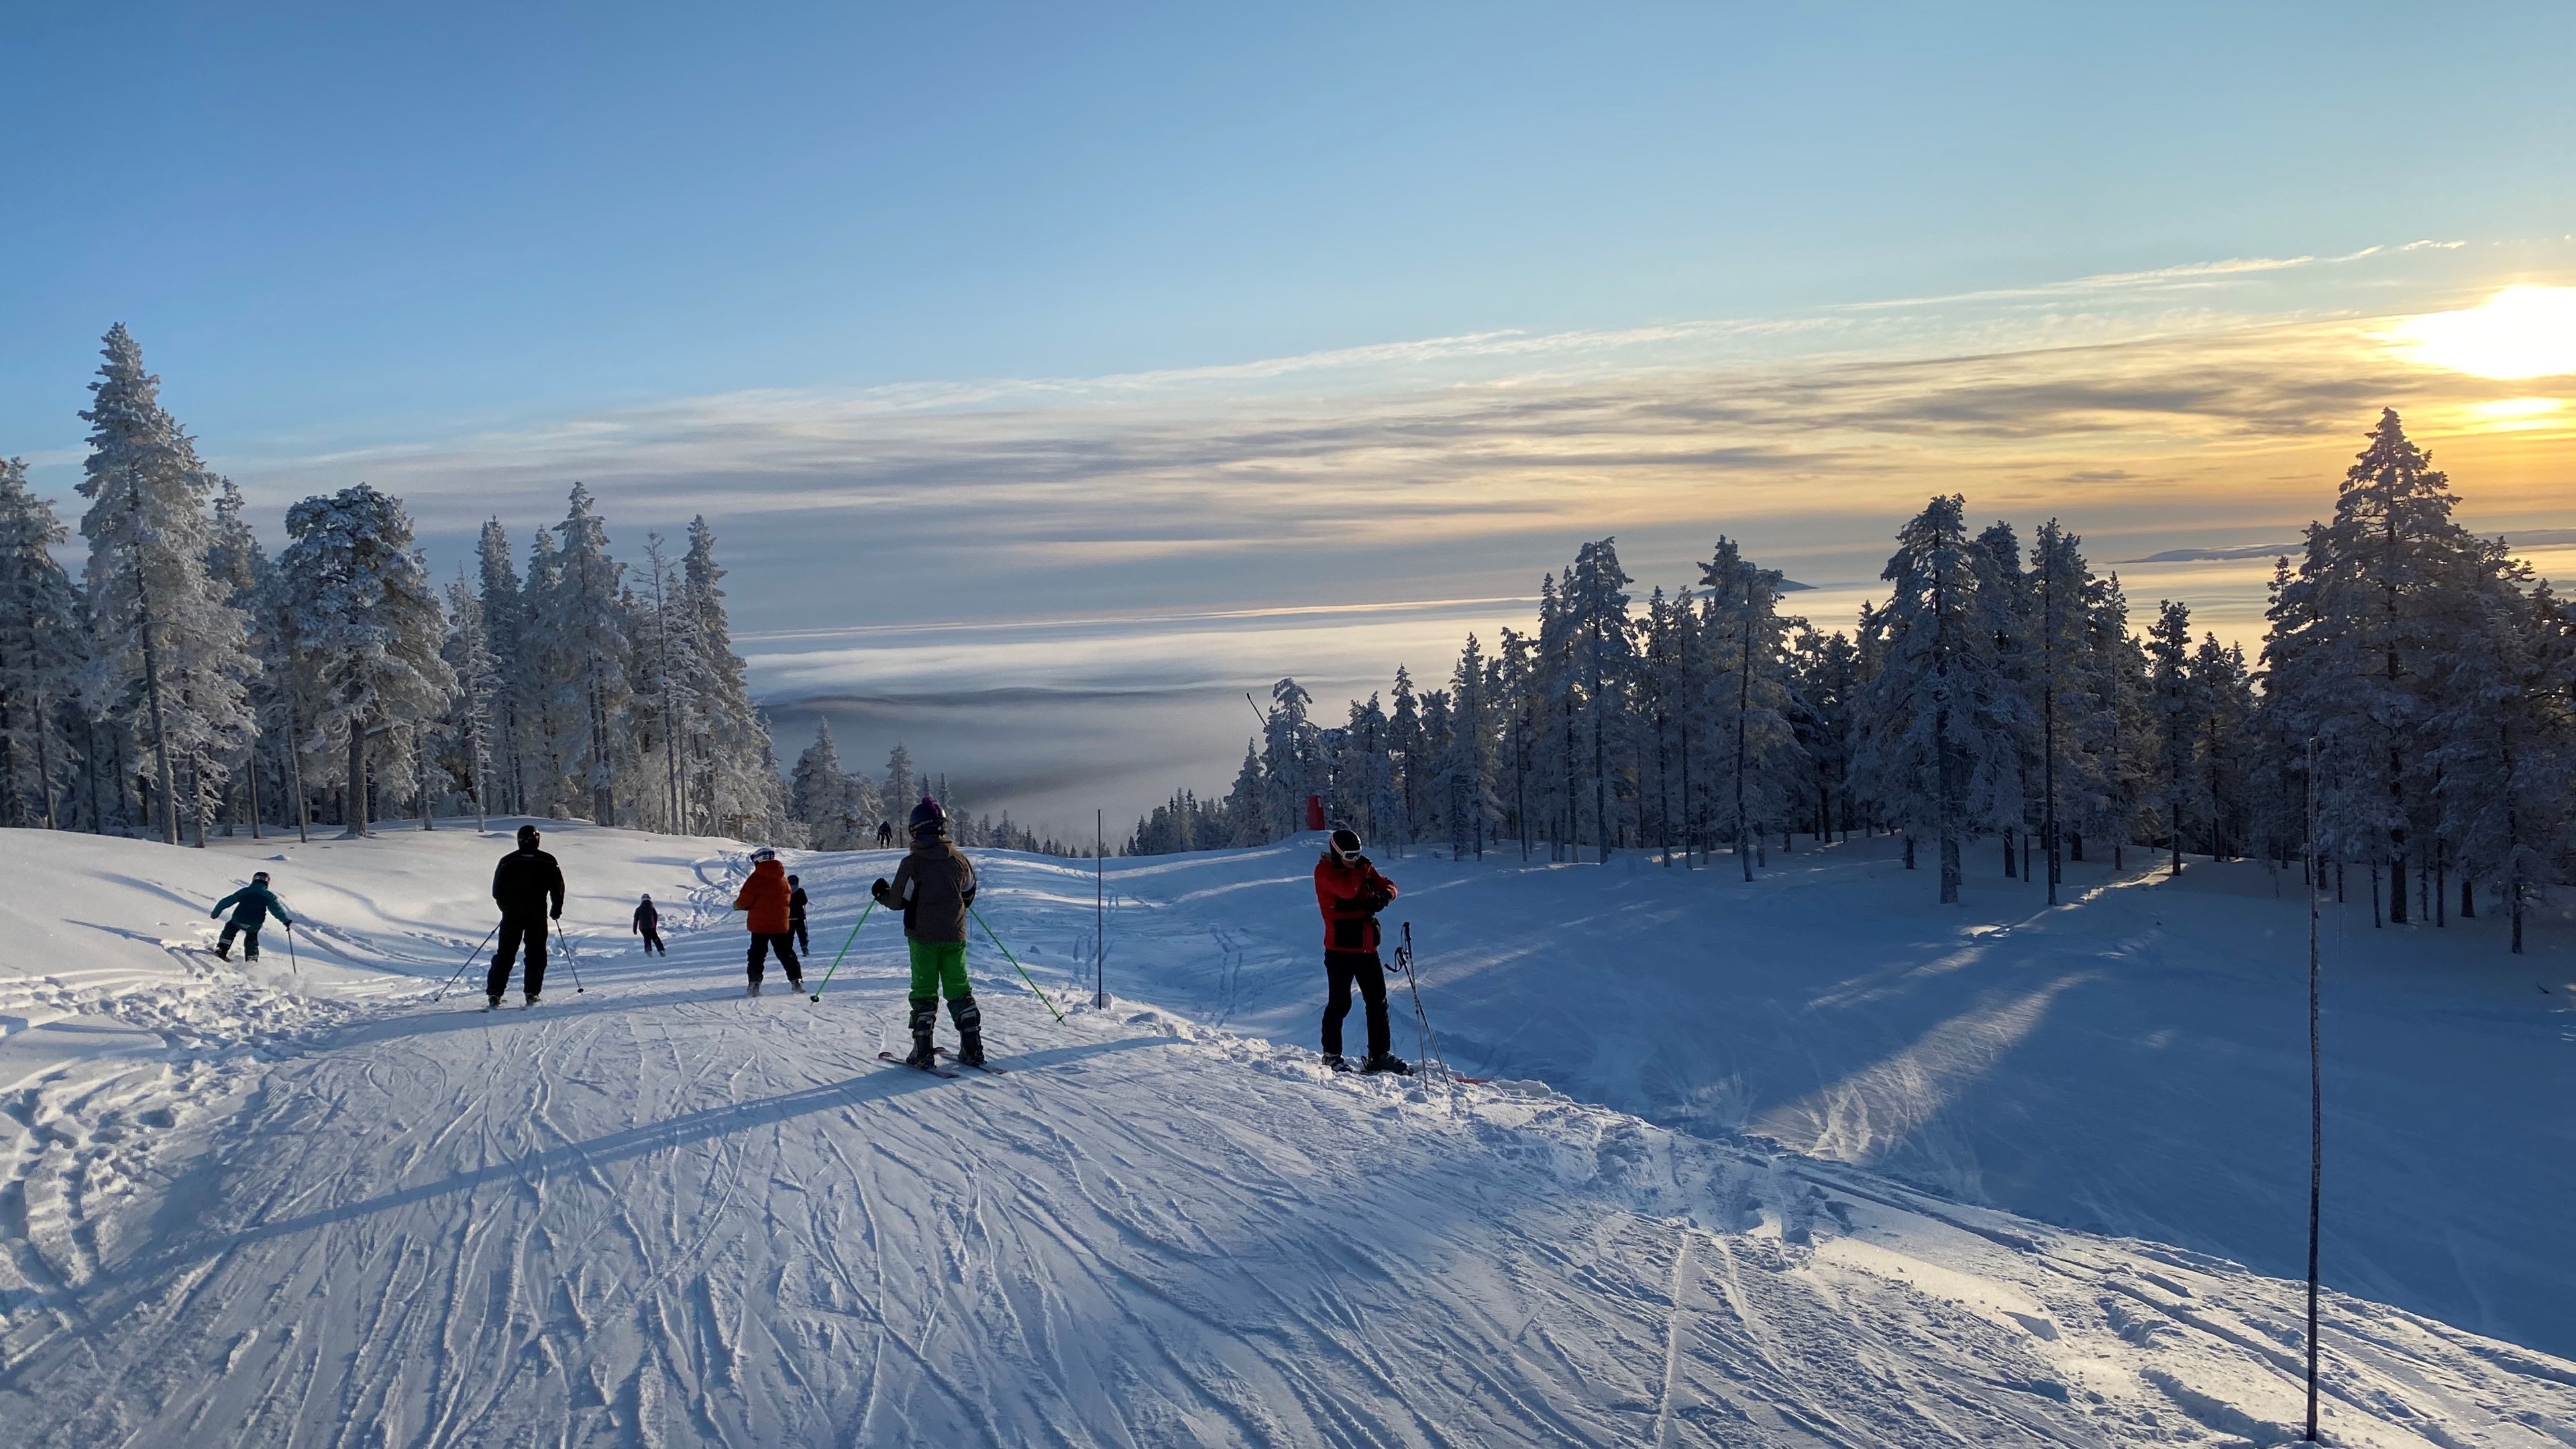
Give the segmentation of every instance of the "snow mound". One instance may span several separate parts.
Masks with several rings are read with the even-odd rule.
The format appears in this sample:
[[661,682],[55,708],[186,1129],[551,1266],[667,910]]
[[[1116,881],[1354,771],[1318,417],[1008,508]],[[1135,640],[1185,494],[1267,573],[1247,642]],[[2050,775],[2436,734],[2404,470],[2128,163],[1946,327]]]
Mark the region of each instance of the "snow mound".
[[[1329,1074],[1315,1056],[1146,1003],[1073,990],[1088,884],[1058,862],[993,858],[982,908],[1066,1016],[1063,1022],[979,939],[977,985],[1003,1074],[942,1078],[887,1064],[907,991],[895,929],[872,921],[818,1003],[780,989],[744,998],[740,933],[719,912],[739,857],[693,859],[654,837],[561,827],[583,986],[557,968],[542,1006],[484,1014],[475,993],[425,999],[489,925],[480,896],[501,840],[458,832],[289,849],[279,892],[314,917],[315,959],[244,969],[164,949],[252,861],[248,841],[199,852],[15,834],[0,842],[25,881],[6,925],[54,954],[10,969],[0,1079],[10,1145],[0,1203],[0,1415],[12,1444],[1601,1444],[2278,1444],[2299,1420],[2302,1289],[2203,1254],[2055,1229],[1744,1137],[1686,1134],[1527,1080],[1479,1085]],[[2566,1446],[2576,1365],[2338,1293],[2328,1299],[2327,1424],[2339,1444]],[[885,856],[802,859],[820,906],[809,983],[820,982]],[[637,889],[675,917],[670,957],[645,961],[615,940]],[[1230,931],[1240,892],[1201,895],[1200,935]]]

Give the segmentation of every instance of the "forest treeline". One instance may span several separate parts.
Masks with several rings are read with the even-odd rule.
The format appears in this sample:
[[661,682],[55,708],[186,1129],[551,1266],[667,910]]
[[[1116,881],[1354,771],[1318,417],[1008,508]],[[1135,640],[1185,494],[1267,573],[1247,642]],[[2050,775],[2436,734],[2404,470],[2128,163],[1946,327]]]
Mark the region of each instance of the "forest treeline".
[[1612,538],[1582,545],[1570,567],[1543,580],[1535,630],[1504,629],[1490,650],[1471,634],[1444,684],[1426,689],[1407,672],[1330,724],[1294,679],[1275,684],[1265,726],[1222,799],[1181,791],[1138,823],[1125,848],[1140,854],[1261,843],[1301,830],[1309,795],[1387,849],[1438,841],[1462,858],[1505,847],[1562,861],[1641,847],[1692,864],[1725,850],[1749,878],[1769,849],[1861,830],[1901,834],[1907,867],[1929,851],[1943,902],[1957,900],[1967,848],[1986,841],[2003,874],[2057,891],[2065,861],[2152,847],[2178,872],[2186,854],[2308,863],[2312,808],[2316,864],[2339,894],[2367,885],[2376,918],[2442,924],[2485,903],[2510,913],[2514,951],[2535,894],[2571,872],[2570,763],[2576,763],[2576,612],[2505,548],[2453,522],[2454,494],[2388,410],[2341,483],[2331,520],[2310,525],[2300,557],[2277,560],[2261,656],[2193,631],[2187,603],[2164,599],[2139,629],[2116,573],[2096,572],[2075,536],[2052,518],[2025,541],[2009,522],[1972,532],[1964,496],[1936,496],[1901,530],[1883,575],[1891,594],[1847,631],[1824,632],[1781,609],[1783,579],[1722,537],[1694,583],[1636,605]]

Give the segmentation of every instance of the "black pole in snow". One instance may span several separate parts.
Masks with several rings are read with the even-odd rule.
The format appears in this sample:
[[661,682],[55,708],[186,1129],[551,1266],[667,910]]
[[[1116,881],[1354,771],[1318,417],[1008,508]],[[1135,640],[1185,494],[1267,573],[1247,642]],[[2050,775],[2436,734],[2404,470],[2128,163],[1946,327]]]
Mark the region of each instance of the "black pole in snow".
[[1096,879],[1095,928],[1095,968],[1096,974],[1095,1009],[1105,1009],[1105,810],[1096,809],[1095,875]]
[[[2308,1242],[2306,1388],[2306,1440],[2318,1443],[2319,1277],[2321,1207],[2322,1099],[2319,993],[2319,938],[2318,871],[2311,868],[2309,896],[2310,915],[2308,977],[2309,1034],[2311,1061],[2311,1185]],[[2315,739],[2307,741],[2307,822],[2311,862],[2316,855]]]

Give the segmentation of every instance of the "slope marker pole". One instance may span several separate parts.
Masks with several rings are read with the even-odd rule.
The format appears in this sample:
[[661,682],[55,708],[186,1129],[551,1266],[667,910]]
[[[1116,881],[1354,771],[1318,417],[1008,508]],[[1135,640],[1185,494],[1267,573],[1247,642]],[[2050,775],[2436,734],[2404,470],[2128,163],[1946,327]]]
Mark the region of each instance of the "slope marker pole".
[[855,940],[856,936],[876,904],[872,897],[845,938],[843,947],[838,951],[825,976],[810,995],[810,1001],[819,1002],[824,988],[828,986],[830,980]]
[[979,926],[983,928],[991,941],[1013,965],[1034,994],[1046,1005],[1059,1024],[1066,1024],[1065,1019],[1049,997],[1038,986],[980,915],[970,904],[968,908]]
[[[2311,1065],[2311,1186],[2308,1242],[2306,1380],[2306,1441],[2318,1443],[2319,1278],[2322,1164],[2322,1089],[2319,990],[2320,963],[2318,870],[2310,869],[2309,900],[2308,1006]],[[2308,848],[2312,861],[2317,850],[2316,743],[2313,735],[2306,744]]]

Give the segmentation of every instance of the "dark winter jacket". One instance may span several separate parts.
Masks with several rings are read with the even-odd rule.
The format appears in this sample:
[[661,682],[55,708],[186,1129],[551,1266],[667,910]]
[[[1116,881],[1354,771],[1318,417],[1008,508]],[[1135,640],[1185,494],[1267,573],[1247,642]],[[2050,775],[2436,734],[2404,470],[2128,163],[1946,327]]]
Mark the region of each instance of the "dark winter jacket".
[[539,920],[551,915],[560,917],[565,894],[565,881],[555,857],[539,849],[521,848],[502,858],[496,869],[491,892],[505,919]]
[[877,895],[878,903],[902,910],[907,939],[933,943],[964,943],[967,939],[968,912],[978,891],[975,873],[967,857],[944,837],[916,838],[884,893]]
[[787,933],[791,928],[788,911],[789,895],[783,864],[775,859],[758,861],[733,902],[733,909],[747,912],[747,928],[753,934],[778,935]]
[[658,929],[658,910],[651,901],[640,902],[634,913],[630,934],[641,933],[654,934]]
[[231,923],[247,931],[256,931],[263,926],[268,915],[273,914],[291,927],[293,919],[268,887],[252,882],[219,901],[210,912],[210,916],[220,916],[228,909],[235,908]]
[[1398,889],[1364,856],[1349,865],[1329,850],[1323,854],[1314,871],[1315,888],[1325,927],[1326,951],[1375,954],[1380,944],[1380,931],[1375,916],[1394,900]]
[[789,921],[794,922],[806,920],[808,901],[807,893],[800,885],[792,888],[788,903]]

